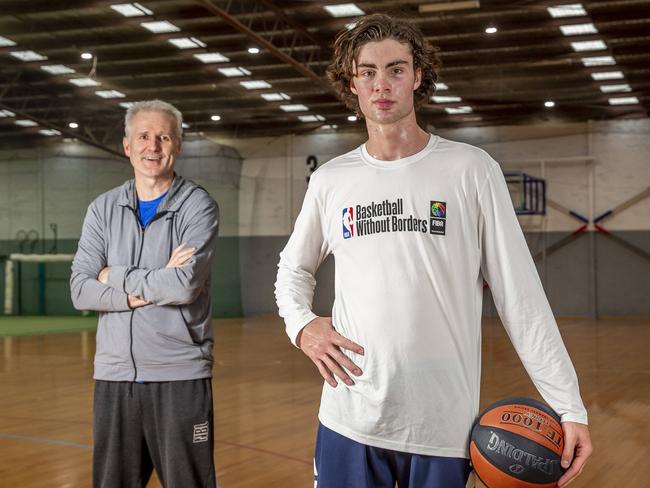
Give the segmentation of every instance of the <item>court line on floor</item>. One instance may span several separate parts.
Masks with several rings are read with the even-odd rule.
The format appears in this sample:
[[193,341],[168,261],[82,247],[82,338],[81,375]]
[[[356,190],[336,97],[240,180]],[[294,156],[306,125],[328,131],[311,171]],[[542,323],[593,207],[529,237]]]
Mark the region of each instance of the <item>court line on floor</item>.
[[0,439],[25,441],[39,443],[62,446],[79,448],[89,450],[87,449],[92,449],[92,445],[79,443],[57,439],[54,439],[42,437],[21,435],[10,434],[0,433]]
[[[92,449],[92,445],[79,443],[57,439],[42,437],[0,433],[0,439],[24,441],[54,445],[79,448],[82,449]],[[228,441],[215,440],[215,444],[220,445],[225,445],[238,448],[251,450],[257,452],[262,453],[307,465],[312,465],[311,461],[309,461],[269,450],[252,446],[237,443]]]

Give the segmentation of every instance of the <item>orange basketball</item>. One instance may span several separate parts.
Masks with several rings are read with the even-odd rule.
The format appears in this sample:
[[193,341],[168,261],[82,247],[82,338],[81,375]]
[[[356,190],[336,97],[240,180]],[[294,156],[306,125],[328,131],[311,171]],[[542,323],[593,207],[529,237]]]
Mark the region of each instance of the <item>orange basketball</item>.
[[482,413],[472,429],[470,445],[470,455],[473,466],[479,478],[489,488],[553,488],[564,471],[559,464],[564,444],[560,417],[548,406],[538,401],[527,398],[507,398],[491,405]]

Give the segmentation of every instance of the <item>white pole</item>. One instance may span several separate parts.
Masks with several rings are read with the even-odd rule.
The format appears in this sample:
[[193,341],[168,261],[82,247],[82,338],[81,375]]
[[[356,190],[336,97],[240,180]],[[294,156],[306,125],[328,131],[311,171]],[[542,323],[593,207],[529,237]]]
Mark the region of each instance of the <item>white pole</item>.
[[4,309],[4,315],[11,315],[13,311],[13,298],[14,276],[14,263],[12,259],[7,259],[5,265],[5,286]]

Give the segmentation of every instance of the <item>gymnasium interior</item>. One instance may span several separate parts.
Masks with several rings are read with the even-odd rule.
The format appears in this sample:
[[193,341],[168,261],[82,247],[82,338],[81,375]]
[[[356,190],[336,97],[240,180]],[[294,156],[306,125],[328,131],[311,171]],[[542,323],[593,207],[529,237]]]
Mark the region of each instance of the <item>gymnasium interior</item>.
[[[579,378],[595,451],[573,488],[641,487],[650,484],[650,353],[650,0],[479,1],[181,0],[143,0],[135,4],[104,0],[0,0],[0,407],[0,488],[74,488],[91,486],[93,367],[97,313],[75,311],[70,298],[70,267],[89,203],[134,175],[122,148],[125,109],[139,100],[160,99],[175,105],[184,115],[182,153],[175,170],[205,188],[220,206],[219,236],[212,271],[215,463],[221,488],[289,488],[313,486],[313,454],[322,379],[311,361],[289,342],[275,304],[274,289],[279,255],[292,231],[312,173],[329,160],[366,142],[365,123],[339,100],[325,77],[335,36],[362,15],[382,12],[410,19],[439,50],[442,67],[435,95],[417,112],[418,123],[430,133],[483,148],[502,166],[522,230]],[[486,286],[483,305],[481,407],[511,395],[541,399],[511,345]],[[334,298],[334,264],[331,255],[318,270],[314,312],[329,316]],[[162,487],[156,476],[146,486]]]

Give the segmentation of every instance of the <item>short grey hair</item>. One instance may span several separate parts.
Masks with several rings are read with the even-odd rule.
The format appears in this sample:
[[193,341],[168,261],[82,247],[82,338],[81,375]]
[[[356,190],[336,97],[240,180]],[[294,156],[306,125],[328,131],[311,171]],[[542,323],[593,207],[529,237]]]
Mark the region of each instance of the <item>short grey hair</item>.
[[140,112],[162,112],[170,115],[175,119],[176,125],[176,136],[179,142],[182,140],[183,129],[182,125],[183,121],[182,113],[175,107],[169,103],[157,99],[152,100],[140,101],[135,103],[128,108],[125,117],[125,135],[128,140],[130,137],[130,127],[133,117]]

